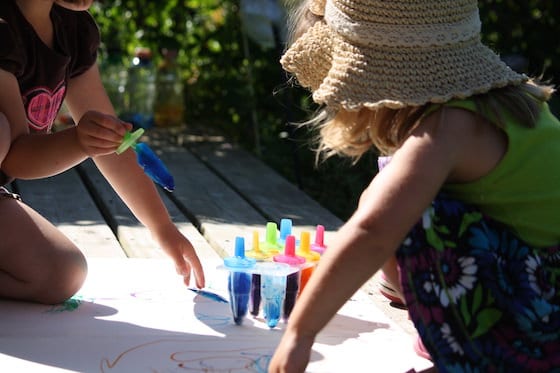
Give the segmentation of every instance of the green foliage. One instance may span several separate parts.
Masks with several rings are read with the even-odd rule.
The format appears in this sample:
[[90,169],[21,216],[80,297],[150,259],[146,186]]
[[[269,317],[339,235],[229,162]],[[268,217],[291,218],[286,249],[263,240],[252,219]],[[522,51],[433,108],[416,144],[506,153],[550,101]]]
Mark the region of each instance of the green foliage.
[[560,76],[560,43],[558,43],[558,34],[560,27],[558,16],[560,12],[560,2],[544,0],[527,0],[523,1],[511,0],[487,0],[479,2],[483,28],[483,41],[495,49],[502,55],[515,54],[523,56],[527,59],[527,65],[524,71],[533,76],[541,76],[545,79],[553,79],[558,80]]
[[[309,134],[287,124],[304,121],[315,107],[310,101],[308,92],[289,86],[278,61],[284,46],[279,41],[277,49],[263,49],[245,38],[239,13],[239,0],[105,0],[94,4],[91,12],[100,26],[105,54],[114,49],[121,49],[130,57],[137,46],[149,46],[156,54],[163,47],[177,47],[179,51],[178,62],[182,68],[186,91],[186,120],[188,125],[204,126],[210,131],[220,131],[249,150],[254,151],[267,163],[296,183],[321,203],[343,219],[349,217],[356,205],[360,192],[369,182],[377,170],[374,153],[369,154],[354,166],[347,161],[332,159],[316,168],[314,155],[309,146]],[[560,43],[558,43],[560,2],[551,0],[479,0],[484,42],[503,56],[518,55],[525,58],[526,63],[520,68],[532,76],[540,76],[555,83],[560,83]],[[560,105],[555,97],[553,107],[560,113]],[[298,0],[283,0],[287,3],[294,3]]]
[[[233,139],[253,150],[261,132],[254,129],[255,123],[266,123],[273,127],[282,126],[282,116],[276,115],[279,109],[272,93],[283,79],[278,62],[279,50],[261,50],[257,45],[250,45],[248,55],[242,46],[244,41],[238,7],[235,2],[223,0],[174,0],[163,2],[143,0],[108,0],[94,4],[91,11],[101,30],[104,54],[116,49],[124,50],[128,56],[132,56],[134,49],[139,46],[148,47],[157,52],[164,47],[175,47],[179,49],[178,63],[182,68],[186,91],[186,123],[211,126],[224,132]],[[156,63],[161,55],[155,53]],[[267,128],[263,128],[264,133],[270,132]]]

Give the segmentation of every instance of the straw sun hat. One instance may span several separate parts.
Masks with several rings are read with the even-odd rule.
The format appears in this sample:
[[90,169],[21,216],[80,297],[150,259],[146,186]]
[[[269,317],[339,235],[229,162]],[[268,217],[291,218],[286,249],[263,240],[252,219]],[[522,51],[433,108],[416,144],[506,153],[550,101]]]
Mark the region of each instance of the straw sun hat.
[[395,108],[445,102],[453,98],[464,98],[496,88],[520,83],[527,80],[526,76],[514,72],[492,51],[480,42],[481,25],[476,0],[312,0],[308,7],[311,12],[325,18],[316,23],[294,42],[282,57],[281,64],[285,70],[294,74],[300,84],[312,90],[314,102],[352,111],[365,107],[370,108],[386,107]]

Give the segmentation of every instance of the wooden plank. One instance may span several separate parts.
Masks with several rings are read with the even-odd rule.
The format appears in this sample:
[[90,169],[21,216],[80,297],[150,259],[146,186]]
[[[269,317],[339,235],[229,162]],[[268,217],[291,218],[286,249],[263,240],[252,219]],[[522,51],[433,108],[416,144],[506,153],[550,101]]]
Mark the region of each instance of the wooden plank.
[[[109,220],[123,248],[129,257],[142,258],[158,258],[167,257],[152,239],[149,230],[140,223],[104,178],[92,161],[88,160],[79,166],[80,171],[86,182],[94,188],[96,197],[103,210],[110,216]],[[160,190],[160,195],[167,208],[172,219],[178,228],[192,243],[205,267],[214,268],[221,263],[221,258],[198,231],[196,228],[167,196],[165,192]]]
[[231,185],[246,199],[272,221],[278,222],[283,218],[290,218],[294,225],[307,229],[312,229],[319,224],[324,225],[326,230],[336,230],[342,225],[342,221],[329,211],[260,160],[242,149],[227,142],[194,142],[187,142],[187,146],[209,166]]
[[[204,222],[203,230],[211,233],[205,237],[219,250],[226,244],[226,253],[232,254],[233,243],[231,239],[215,242],[214,237],[228,233],[237,226],[243,226],[237,234],[250,238],[254,230],[259,231],[260,237],[264,239],[266,222],[272,221],[278,224],[282,218],[291,218],[294,227],[292,233],[298,237],[304,231],[315,233],[316,225],[320,224],[326,226],[325,237],[326,243],[342,224],[341,220],[261,161],[247,152],[232,146],[221,137],[197,136],[187,133],[158,128],[153,128],[142,138],[154,148],[162,152],[162,156],[170,158],[165,162],[177,163],[172,173],[185,178],[182,184],[192,186],[193,182],[185,172],[190,173],[192,168],[191,163],[196,165],[196,170],[210,176],[198,177],[201,181],[199,189],[206,189],[208,200],[200,200],[204,205],[196,207],[195,193],[189,197],[181,196],[185,191],[176,192],[172,195],[180,196],[179,201],[185,208],[193,210],[194,215],[201,215]],[[244,212],[252,215],[233,220],[227,216]],[[204,220],[206,208],[212,219]],[[226,218],[218,220],[220,224],[215,224],[214,216]],[[235,222],[234,226],[225,225],[229,221]],[[232,191],[226,193],[223,184]]]
[[71,169],[59,175],[39,180],[18,180],[14,182],[16,188],[21,195],[24,201],[54,224],[80,248],[86,256],[95,257],[126,257],[114,235],[107,225],[104,219],[75,170]]
[[103,212],[110,227],[114,231],[121,246],[128,257],[134,257],[147,258],[152,257],[157,258],[163,255],[157,248],[148,231],[134,216],[98,170],[92,160],[87,160],[78,166],[81,175],[92,191],[93,196]]
[[[158,154],[175,178],[176,190],[169,195],[177,205],[181,211],[193,221],[213,248],[223,257],[233,255],[235,238],[239,236],[247,238],[252,237],[253,230],[261,229],[264,238],[264,228],[268,220],[218,176],[184,147],[172,144],[168,140],[155,137],[144,137],[142,141],[147,141]],[[157,130],[151,130],[149,135],[157,134]]]

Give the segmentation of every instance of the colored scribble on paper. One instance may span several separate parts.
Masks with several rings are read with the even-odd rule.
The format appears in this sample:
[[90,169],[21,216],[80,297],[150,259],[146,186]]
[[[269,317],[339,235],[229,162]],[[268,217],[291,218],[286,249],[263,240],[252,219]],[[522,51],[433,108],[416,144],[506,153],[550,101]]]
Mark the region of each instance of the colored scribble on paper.
[[[259,347],[257,341],[252,342],[245,339],[230,338],[227,343],[223,337],[221,343],[219,339],[204,341],[205,336],[200,338],[170,339],[161,339],[133,346],[112,358],[105,358],[101,360],[100,367],[101,372],[124,372],[135,371],[137,361],[142,360],[146,356],[150,356],[149,370],[156,372],[186,371],[197,372],[245,372],[266,373],[273,351],[264,347]],[[247,346],[235,349],[231,346],[243,346]]]
[[76,295],[65,301],[63,303],[51,306],[47,311],[47,313],[51,313],[70,312],[76,311],[80,306],[84,300],[82,296]]

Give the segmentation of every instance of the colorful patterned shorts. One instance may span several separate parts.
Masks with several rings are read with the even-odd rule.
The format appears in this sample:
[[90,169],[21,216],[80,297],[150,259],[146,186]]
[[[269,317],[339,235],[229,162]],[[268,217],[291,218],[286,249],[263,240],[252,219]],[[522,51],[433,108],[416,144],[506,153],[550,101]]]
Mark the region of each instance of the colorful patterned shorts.
[[411,231],[397,253],[403,290],[410,316],[439,372],[560,372],[560,246],[543,249],[534,248],[515,237],[505,226],[485,216],[477,209],[439,195],[422,219]]

